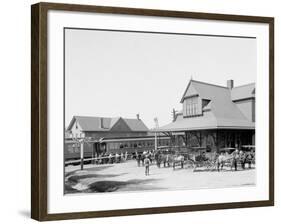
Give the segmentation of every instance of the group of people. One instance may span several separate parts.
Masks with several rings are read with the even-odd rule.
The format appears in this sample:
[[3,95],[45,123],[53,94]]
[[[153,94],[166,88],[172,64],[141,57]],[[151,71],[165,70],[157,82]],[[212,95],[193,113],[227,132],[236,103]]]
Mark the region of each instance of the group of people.
[[107,164],[120,163],[126,161],[127,161],[129,156],[127,150],[124,154],[122,151],[119,155],[119,153],[112,154],[114,153],[102,153],[98,155],[96,155],[94,162],[97,164]]
[[155,153],[153,151],[149,151],[137,152],[136,150],[135,154],[135,158],[137,162],[138,167],[140,167],[142,162],[142,166],[146,167],[145,168],[145,175],[148,176],[149,174],[149,168],[151,163],[152,163],[155,156]]
[[95,156],[93,162],[96,164],[111,164],[124,162],[131,158],[132,157],[136,159],[138,166],[142,166],[141,165],[145,167],[145,175],[149,176],[149,168],[151,164],[153,161],[154,156],[154,152],[152,151],[137,152],[137,150],[133,155],[129,155],[127,151],[126,152],[116,153],[99,153],[101,154]]
[[236,149],[230,154],[227,152],[221,152],[217,159],[217,165],[218,171],[223,168],[224,163],[226,163],[226,161],[230,161],[231,163],[231,170],[234,166],[234,170],[237,171],[238,169],[238,164],[240,163],[243,170],[245,169],[245,164],[248,164],[248,168],[251,168],[251,165],[254,159],[254,155],[255,156],[253,151],[247,152],[245,152],[241,150]]
[[138,168],[139,167],[141,166],[145,167],[145,175],[149,176],[149,168],[151,164],[155,162],[158,168],[160,168],[162,162],[165,168],[166,166],[170,167],[173,163],[174,166],[178,162],[181,166],[183,169],[184,157],[181,155],[168,153],[164,153],[158,150],[147,150],[149,151],[139,152],[135,151],[134,158],[136,159]]
[[252,152],[247,152],[247,153],[242,151],[241,149],[240,151],[237,149],[232,153],[233,157],[233,165],[235,169],[236,172],[237,170],[237,164],[239,163],[241,164],[241,168],[244,169],[245,169],[245,164],[247,163],[249,168],[251,168],[251,164],[254,157],[254,153],[251,151]]
[[[149,170],[150,166],[153,162],[155,160],[158,167],[160,167],[160,163],[163,162],[165,168],[165,163],[169,162],[170,155],[162,154],[156,151],[151,150],[141,152],[135,151],[135,153],[129,155],[127,151],[119,153],[102,153],[95,157],[94,163],[99,164],[109,164],[125,162],[130,158],[134,158],[137,162],[137,166],[139,167],[141,166],[145,168],[145,175],[148,176],[149,174]],[[220,171],[226,163],[231,162],[231,170],[234,166],[234,170],[237,171],[238,169],[238,164],[241,164],[241,168],[245,170],[245,164],[248,164],[248,168],[250,168],[254,158],[254,151],[248,152],[244,152],[241,150],[236,149],[231,153],[225,152],[221,152],[217,155],[216,160],[218,171]],[[204,152],[195,157],[196,161],[205,161],[209,159]]]

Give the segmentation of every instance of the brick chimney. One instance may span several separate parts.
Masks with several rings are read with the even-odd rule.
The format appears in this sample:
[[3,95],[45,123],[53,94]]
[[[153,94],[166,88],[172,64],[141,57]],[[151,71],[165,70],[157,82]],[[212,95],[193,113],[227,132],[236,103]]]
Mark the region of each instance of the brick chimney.
[[234,81],[232,80],[227,80],[227,88],[232,89],[234,86]]
[[140,115],[138,114],[136,114],[137,119],[140,120]]
[[176,111],[173,107],[172,114],[172,119],[173,117],[172,121],[175,122],[176,120]]

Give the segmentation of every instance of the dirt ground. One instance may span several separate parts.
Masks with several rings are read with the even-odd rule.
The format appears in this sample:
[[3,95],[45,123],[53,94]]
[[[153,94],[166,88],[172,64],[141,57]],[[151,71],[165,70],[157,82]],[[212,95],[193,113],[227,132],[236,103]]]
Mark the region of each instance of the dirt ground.
[[215,188],[238,187],[253,185],[255,185],[256,179],[255,169],[248,169],[235,171],[231,171],[227,168],[221,172],[199,169],[195,172],[191,169],[186,167],[182,169],[178,166],[174,171],[172,167],[168,168],[163,167],[159,168],[155,165],[150,165],[150,175],[145,177],[145,168],[142,166],[138,167],[136,161],[132,161],[116,164],[92,165],[84,165],[84,170],[80,171],[80,166],[67,166],[65,169],[65,193],[77,193],[82,192],[86,193],[99,192],[132,191],[155,190],[197,189],[204,188]]

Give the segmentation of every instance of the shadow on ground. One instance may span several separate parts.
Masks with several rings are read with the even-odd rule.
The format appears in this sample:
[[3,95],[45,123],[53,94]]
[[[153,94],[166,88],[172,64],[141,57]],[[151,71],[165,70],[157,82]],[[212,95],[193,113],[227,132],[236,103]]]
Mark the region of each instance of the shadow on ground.
[[[111,178],[127,174],[128,173],[123,173],[119,174],[85,174],[71,175],[73,176],[68,175],[65,179],[65,183],[64,190],[66,194],[69,193],[74,193],[85,192],[83,191],[77,190],[74,186],[80,182],[81,180],[89,178],[95,178],[99,179],[104,178]],[[101,187],[97,187],[98,191],[93,191],[96,192],[107,192],[114,191],[114,187],[113,190],[110,190],[111,187],[109,185],[108,189]],[[96,181],[98,182],[94,182],[94,183],[103,182],[101,181]],[[89,189],[91,188],[89,184]],[[104,189],[105,189],[105,191],[101,190]],[[75,172],[72,173],[75,174]],[[90,192],[92,192],[91,189]]]
[[87,189],[83,190],[80,191],[74,188],[73,187],[74,184],[70,182],[66,182],[65,185],[65,193],[102,193],[106,192],[125,191],[131,191],[152,190],[156,190],[165,189],[163,188],[155,187],[154,188],[153,183],[158,181],[160,179],[149,178],[151,179],[144,179],[146,180],[138,179],[134,179],[126,181],[111,181],[107,180],[103,181],[97,181],[92,183],[87,186]]
[[[109,168],[110,168],[114,165],[109,165],[105,166],[95,167],[84,169],[84,171],[90,171],[88,172],[95,171],[99,171]],[[80,171],[80,169],[76,169],[78,170],[71,171],[65,174],[65,176],[66,178],[70,176],[75,174],[75,173]]]
[[88,178],[111,178],[127,174],[128,173],[123,173],[119,174],[93,174],[77,175],[73,175],[67,178],[68,179],[66,180],[72,184],[77,184],[80,180]]
[[[158,179],[153,179],[152,178],[144,180],[140,179],[136,179],[125,181],[98,181],[93,183],[89,185],[89,188],[85,191],[88,192],[108,192],[121,191],[125,191],[129,190],[132,191],[133,190],[156,189],[149,185],[152,184],[152,183],[158,181]],[[148,186],[146,185],[149,184]]]

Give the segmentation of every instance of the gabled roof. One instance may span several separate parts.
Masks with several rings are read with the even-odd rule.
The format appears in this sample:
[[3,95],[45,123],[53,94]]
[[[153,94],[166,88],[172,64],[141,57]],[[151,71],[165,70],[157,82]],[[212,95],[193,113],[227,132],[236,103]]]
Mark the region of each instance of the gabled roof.
[[128,126],[129,126],[131,130],[144,131],[148,131],[148,129],[144,123],[140,120],[136,119],[132,119],[124,118],[124,120]]
[[231,97],[233,101],[244,99],[252,98],[255,97],[255,83],[251,83],[246,85],[236,87],[231,90]]
[[217,85],[203,82],[195,80],[190,80],[190,81],[185,90],[180,102],[182,103],[190,86],[191,85],[198,93],[202,99],[210,99],[216,97],[214,94],[214,91],[219,91],[222,93],[227,91],[231,93],[231,98],[233,101],[237,100],[250,98],[255,97],[255,83],[252,83],[235,87],[231,89],[227,87]]
[[210,100],[208,107],[214,114],[216,118],[231,119],[235,119],[242,120],[246,119],[246,118],[238,108],[232,101],[231,96],[231,91],[229,88],[215,85],[207,83],[191,80],[189,84],[189,86],[193,85],[192,86],[197,92],[201,99],[206,99]]
[[[251,84],[231,89],[221,86],[211,84],[193,80],[190,80],[181,100],[181,104],[187,96],[188,90],[192,96],[195,92],[201,99],[207,99],[211,101],[203,108],[203,116],[191,117],[187,118],[181,117],[174,122],[164,126],[159,129],[159,131],[165,131],[172,130],[177,131],[188,130],[205,129],[224,128],[255,129],[255,123],[248,120],[233,101],[233,98],[238,99],[247,98],[254,90],[254,84]],[[189,91],[190,87],[193,91]]]
[[[71,130],[72,127],[75,122],[76,121],[77,121],[83,131],[110,131],[121,119],[123,123],[124,121],[126,125],[132,132],[146,132],[149,130],[148,129],[141,119],[125,119],[121,117],[110,118],[108,117],[101,117],[81,116],[73,116],[73,117],[67,129],[67,130]],[[101,128],[101,119],[103,124]]]
[[212,94],[214,90],[227,91],[229,91],[230,90],[226,87],[212,84],[199,81],[191,79],[185,90],[180,102],[183,103],[185,97],[187,92],[190,87],[191,84],[194,89],[195,89],[202,99],[209,99],[213,98],[214,96],[212,97]]

